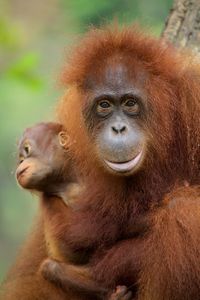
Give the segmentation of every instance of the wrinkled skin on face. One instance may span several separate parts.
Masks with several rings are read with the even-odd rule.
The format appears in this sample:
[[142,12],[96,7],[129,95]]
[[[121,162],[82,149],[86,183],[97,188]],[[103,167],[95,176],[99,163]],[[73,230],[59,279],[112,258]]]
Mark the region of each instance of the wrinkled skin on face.
[[[137,171],[142,164],[145,154],[147,139],[147,134],[143,127],[143,121],[146,116],[146,108],[145,95],[143,91],[143,86],[145,81],[145,77],[142,73],[136,76],[134,73],[130,74],[126,65],[127,64],[111,63],[108,69],[106,66],[100,74],[101,79],[97,78],[88,80],[88,101],[86,106],[83,111],[87,128],[91,133],[96,149],[98,157],[108,171],[116,174],[125,175],[130,175]],[[138,70],[136,65],[135,71]]]

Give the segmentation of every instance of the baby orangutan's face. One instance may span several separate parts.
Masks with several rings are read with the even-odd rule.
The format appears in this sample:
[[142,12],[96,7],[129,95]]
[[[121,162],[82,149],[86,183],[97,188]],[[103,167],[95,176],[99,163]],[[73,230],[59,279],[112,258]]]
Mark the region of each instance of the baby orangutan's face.
[[62,177],[64,171],[63,166],[66,162],[67,158],[64,149],[66,145],[67,141],[67,136],[64,131],[61,130],[61,125],[54,123],[42,123],[33,127],[26,129],[20,142],[18,147],[19,151],[19,160],[16,172],[16,177],[19,185],[26,189],[42,191],[50,184]]

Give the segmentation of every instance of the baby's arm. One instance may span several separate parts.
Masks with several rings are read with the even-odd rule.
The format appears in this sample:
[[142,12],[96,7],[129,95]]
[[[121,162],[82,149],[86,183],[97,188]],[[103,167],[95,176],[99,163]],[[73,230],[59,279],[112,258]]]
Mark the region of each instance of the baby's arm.
[[44,277],[45,278],[60,287],[64,290],[68,291],[69,288],[73,289],[83,294],[87,294],[91,296],[96,296],[94,297],[100,299],[115,300],[133,300],[132,293],[127,287],[123,286],[117,286],[114,292],[111,289],[105,288],[96,281],[91,277],[90,267],[82,266],[76,266],[67,264],[50,259],[46,259],[43,263],[41,267],[41,271]]

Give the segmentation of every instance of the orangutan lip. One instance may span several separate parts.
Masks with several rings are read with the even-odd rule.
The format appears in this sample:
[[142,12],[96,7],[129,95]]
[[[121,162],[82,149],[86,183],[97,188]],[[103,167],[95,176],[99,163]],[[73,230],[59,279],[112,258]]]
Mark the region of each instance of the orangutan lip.
[[121,162],[115,163],[117,162],[111,162],[107,160],[105,160],[105,162],[109,167],[115,171],[120,172],[128,172],[132,170],[138,163],[140,160],[142,155],[142,151],[140,151],[138,155],[131,160],[127,162]]
[[24,168],[18,172],[17,171],[16,177],[17,175],[17,178],[21,177],[24,173],[29,167],[30,166],[28,166]]

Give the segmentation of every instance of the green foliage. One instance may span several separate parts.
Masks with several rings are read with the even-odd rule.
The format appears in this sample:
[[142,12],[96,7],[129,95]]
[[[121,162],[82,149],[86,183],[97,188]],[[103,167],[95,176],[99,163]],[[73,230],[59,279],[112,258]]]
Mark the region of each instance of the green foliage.
[[42,88],[42,80],[38,74],[36,72],[36,67],[39,67],[39,54],[33,53],[26,53],[25,55],[21,57],[10,66],[9,67],[6,72],[5,75],[6,76],[8,81],[11,80],[15,79],[15,80],[23,82],[26,85],[33,89],[37,89]]
[[11,26],[13,25],[11,24],[2,17],[0,15],[0,45],[9,50],[14,51],[20,44],[20,36],[17,31],[15,26]]
[[103,23],[112,21],[116,19],[121,23],[130,23],[134,21],[137,21],[145,25],[149,25],[153,28],[157,28],[156,33],[160,34],[160,32],[163,27],[163,21],[168,14],[169,10],[172,5],[172,0],[164,0],[166,1],[154,0],[150,1],[146,0],[132,0],[134,1],[126,0],[123,1],[119,0],[115,0],[109,1],[105,0],[99,1],[82,0],[68,1],[62,0],[62,4],[66,12],[70,13],[72,19],[75,19],[79,26],[80,31],[84,31],[88,26],[93,25],[100,25]]

